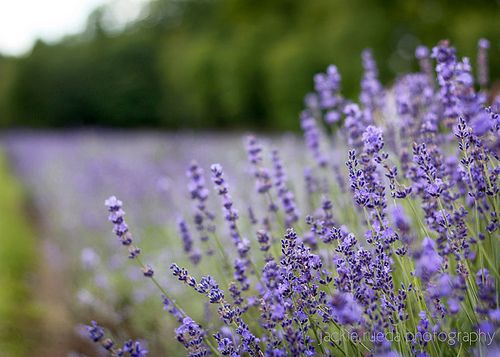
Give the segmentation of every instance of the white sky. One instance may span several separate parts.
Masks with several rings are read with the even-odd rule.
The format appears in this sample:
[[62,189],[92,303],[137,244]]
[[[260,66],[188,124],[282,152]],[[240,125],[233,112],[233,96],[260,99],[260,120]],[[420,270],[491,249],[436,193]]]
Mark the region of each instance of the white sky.
[[119,13],[117,16],[128,19],[138,15],[138,4],[146,0],[28,0],[0,0],[0,54],[19,55],[29,51],[38,37],[48,41],[55,41],[68,34],[74,34],[84,29],[87,17],[96,6],[112,2]]

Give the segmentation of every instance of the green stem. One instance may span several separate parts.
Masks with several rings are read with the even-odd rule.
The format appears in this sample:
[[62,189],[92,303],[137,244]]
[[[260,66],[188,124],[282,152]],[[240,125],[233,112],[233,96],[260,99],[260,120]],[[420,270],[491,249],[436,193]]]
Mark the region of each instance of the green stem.
[[[184,317],[188,316],[184,310],[176,303],[175,299],[171,298],[170,296],[163,287],[162,287],[154,276],[149,277],[151,280],[157,287],[165,297],[167,297],[174,306]],[[203,339],[214,355],[221,356],[221,355],[211,342],[205,335]],[[133,260],[137,260],[136,261],[142,269],[146,269],[146,267],[143,263],[139,256],[138,256]]]

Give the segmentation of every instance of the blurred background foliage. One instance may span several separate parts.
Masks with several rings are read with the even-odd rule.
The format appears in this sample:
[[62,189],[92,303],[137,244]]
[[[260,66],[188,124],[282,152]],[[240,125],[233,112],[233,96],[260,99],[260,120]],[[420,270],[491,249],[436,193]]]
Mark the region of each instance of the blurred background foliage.
[[449,0],[445,1],[415,0],[400,1],[392,0],[319,0],[305,1],[283,0],[157,0],[146,4],[139,19],[118,30],[107,24],[105,6],[97,9],[89,16],[86,30],[51,45],[38,40],[30,53],[18,58],[0,57],[0,126],[63,127],[97,126],[216,129],[256,128],[269,130],[298,129],[297,118],[304,94],[312,89],[312,76],[331,63],[337,64],[343,77],[343,91],[349,96],[356,97],[361,75],[360,53],[364,47],[373,47],[383,82],[388,85],[398,74],[414,68],[413,52],[418,44],[434,45],[440,39],[449,38],[462,54],[470,56],[475,64],[477,40],[484,36],[492,41],[490,62],[492,77],[500,77],[500,2],[488,0]]

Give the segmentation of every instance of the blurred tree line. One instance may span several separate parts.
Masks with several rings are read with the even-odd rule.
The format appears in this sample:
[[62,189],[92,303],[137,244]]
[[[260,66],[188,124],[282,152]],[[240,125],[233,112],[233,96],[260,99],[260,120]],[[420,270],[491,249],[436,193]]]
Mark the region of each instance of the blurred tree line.
[[483,36],[491,40],[490,61],[492,77],[500,77],[500,6],[497,1],[481,0],[448,0],[444,1],[420,0],[310,0],[155,0],[145,6],[143,16],[119,31],[109,29],[105,20],[106,7],[99,8],[89,16],[87,28],[79,35],[68,37],[53,45],[38,41],[29,54],[19,58],[0,57],[0,126],[69,127],[86,125],[101,126],[182,128],[226,128],[295,129],[304,94],[312,89],[312,76],[331,63],[337,64],[343,77],[343,91],[350,97],[357,95],[361,73],[360,53],[364,47],[373,47],[383,82],[388,84],[400,73],[415,69],[414,50],[418,44],[434,45],[439,39],[448,38],[458,47],[459,55],[469,55],[475,64],[477,40]]

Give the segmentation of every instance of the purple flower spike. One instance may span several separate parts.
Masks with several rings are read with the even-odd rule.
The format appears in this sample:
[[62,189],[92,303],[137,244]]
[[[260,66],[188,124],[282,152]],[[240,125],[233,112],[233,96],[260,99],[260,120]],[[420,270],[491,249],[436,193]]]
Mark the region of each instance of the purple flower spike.
[[212,176],[212,180],[215,185],[215,187],[222,199],[222,205],[226,220],[228,224],[231,237],[235,246],[238,250],[240,258],[245,258],[249,248],[245,241],[241,237],[236,223],[239,217],[238,212],[233,206],[233,202],[228,190],[228,186],[224,178],[222,167],[220,164],[214,164],[211,166]]
[[[340,121],[342,108],[344,105],[344,99],[340,93],[340,87],[341,77],[336,66],[334,65],[329,65],[325,73],[315,74],[314,79],[316,94],[308,97],[306,97],[307,101],[306,106],[313,112],[319,116],[322,115],[325,122],[330,125]],[[316,102],[315,105],[310,105],[310,98],[315,98]]]
[[205,295],[209,298],[209,302],[213,304],[219,303],[224,300],[224,293],[219,287],[216,281],[210,276],[202,277],[199,283],[195,288],[196,291]]
[[[202,242],[207,242],[209,239],[209,232],[215,232],[215,226],[213,222],[215,219],[215,215],[211,212],[209,210],[206,204],[208,198],[209,192],[206,187],[203,169],[193,160],[187,172],[189,180],[188,186],[191,197],[195,204],[195,211],[193,217],[196,229]],[[206,253],[210,256],[213,252],[209,248]]]
[[232,356],[237,355],[235,349],[235,347],[232,339],[228,337],[224,337],[219,333],[218,333],[214,335],[214,337],[218,344],[218,349],[220,353],[224,356]]
[[444,114],[446,118],[456,119],[457,115],[456,101],[457,100],[453,92],[453,82],[452,80],[455,72],[456,62],[455,49],[451,47],[447,41],[441,41],[432,51],[432,58],[435,58],[437,62],[436,69],[440,91],[440,99],[444,108]]
[[183,318],[183,315],[166,296],[162,296],[163,306],[164,306],[164,310],[168,311],[171,315],[175,317],[175,318],[178,322],[182,322]]
[[301,127],[303,131],[306,144],[307,147],[311,152],[317,164],[321,167],[327,167],[327,159],[323,154],[321,148],[320,140],[321,134],[314,116],[310,111],[304,110],[301,114]]
[[344,109],[344,113],[346,117],[344,127],[347,133],[348,137],[348,145],[354,149],[361,150],[363,145],[362,139],[362,135],[365,129],[367,121],[365,114],[362,112],[357,104],[347,104]]
[[429,237],[425,237],[422,243],[422,248],[420,252],[416,258],[416,275],[420,277],[425,281],[429,281],[432,276],[440,270],[443,260],[441,256],[440,257],[436,250],[436,245],[434,241]]
[[359,323],[363,321],[362,309],[360,305],[356,302],[352,294],[348,293],[335,293],[330,302],[330,305],[332,309],[332,315],[335,321],[343,325]]
[[[257,140],[255,136],[251,135],[247,137],[247,143],[246,147],[249,161],[252,166],[253,174],[255,178],[256,182],[256,189],[259,194],[265,194],[269,192],[273,185],[270,173],[268,169],[263,166],[263,160],[261,155],[262,149],[261,145]],[[274,205],[271,204],[270,208],[271,212],[274,208]]]
[[[113,232],[119,239],[121,243],[125,246],[131,246],[133,239],[132,235],[129,231],[128,226],[124,219],[125,212],[122,208],[122,201],[118,200],[114,195],[105,200],[105,205],[107,208],[109,213],[108,220],[112,222],[114,226],[113,228]],[[129,257],[134,258],[139,255],[140,249],[133,247],[130,253]]]
[[122,349],[123,353],[129,353],[130,357],[140,357],[147,356],[148,352],[141,344],[139,341],[135,341],[129,340],[124,345]]
[[429,49],[425,46],[418,46],[416,49],[415,53],[415,57],[418,59],[420,67],[422,73],[426,74],[428,77],[432,76],[432,65],[430,59],[430,54]]
[[103,328],[99,326],[96,322],[97,321],[91,321],[91,326],[87,326],[87,329],[89,337],[93,342],[99,342],[104,336],[104,332]]
[[367,115],[371,118],[374,112],[383,109],[384,93],[383,88],[378,78],[378,69],[371,50],[367,49],[362,52],[362,60],[364,71],[364,75],[361,84],[361,88],[360,101],[367,111]]
[[282,206],[284,213],[285,211],[286,219],[285,225],[289,227],[293,224],[299,220],[299,214],[295,200],[295,197],[293,193],[287,186],[287,178],[284,169],[283,164],[280,158],[277,150],[273,150],[272,153],[273,168],[274,168],[275,185],[278,192],[278,196],[281,201]]
[[369,154],[378,153],[383,148],[384,144],[383,135],[383,131],[381,128],[373,126],[368,126],[362,136],[363,141],[364,145],[364,151]]
[[201,259],[201,254],[195,249],[193,249],[193,241],[189,232],[187,224],[184,219],[180,218],[178,222],[179,232],[181,236],[185,253],[186,253],[189,258],[195,265],[199,263]]
[[478,45],[477,63],[478,67],[477,76],[479,85],[483,88],[487,88],[489,81],[488,58],[488,51],[490,47],[490,42],[486,39],[483,38],[479,40]]
[[205,356],[209,354],[209,349],[205,343],[203,339],[206,334],[204,330],[194,321],[189,317],[185,317],[182,322],[182,323],[175,331],[177,340],[184,345],[187,351],[189,356]]
[[247,152],[249,161],[252,166],[253,173],[254,177],[255,175],[257,192],[263,194],[267,193],[271,189],[272,185],[270,174],[267,168],[263,167],[263,159],[261,155],[262,149],[261,145],[257,140],[255,136],[252,135],[247,137]]

